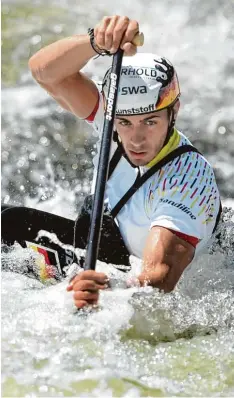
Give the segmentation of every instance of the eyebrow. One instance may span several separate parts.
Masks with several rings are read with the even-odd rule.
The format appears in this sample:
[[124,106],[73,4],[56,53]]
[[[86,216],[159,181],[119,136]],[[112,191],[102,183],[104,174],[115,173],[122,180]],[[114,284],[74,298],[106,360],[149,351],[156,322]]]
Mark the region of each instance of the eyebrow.
[[[140,120],[140,122],[149,120],[154,118],[158,118],[161,116],[157,115],[153,115],[155,116],[152,116],[145,118],[142,120]],[[118,116],[116,116],[116,120],[117,119],[124,121],[130,121],[128,119]]]

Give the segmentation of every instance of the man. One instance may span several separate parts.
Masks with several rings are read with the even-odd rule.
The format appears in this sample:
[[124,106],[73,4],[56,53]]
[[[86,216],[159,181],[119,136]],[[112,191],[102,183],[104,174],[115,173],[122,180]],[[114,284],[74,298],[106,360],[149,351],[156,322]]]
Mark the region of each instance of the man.
[[[112,211],[131,186],[146,173],[176,149],[191,144],[174,126],[180,105],[179,99],[180,93],[176,72],[170,62],[153,54],[136,54],[137,48],[132,42],[139,29],[138,22],[122,16],[112,16],[103,18],[93,31],[61,40],[42,49],[30,59],[29,66],[35,79],[63,108],[91,124],[101,138],[103,118],[106,101],[106,90],[109,79],[109,70],[100,88],[84,74],[80,71],[90,59],[98,55],[112,55],[121,47],[126,55],[123,60],[115,122],[114,141],[111,150],[112,160],[118,147],[122,152],[107,182],[105,200],[108,209]],[[150,285],[168,292],[173,290],[185,269],[211,236],[218,220],[220,205],[219,193],[212,168],[201,154],[190,150],[170,160],[146,180],[115,215],[115,226],[117,225],[127,251],[143,260],[142,273],[133,281],[129,281],[127,285]],[[74,292],[74,303],[78,309],[87,305],[97,303],[99,291],[108,287],[108,279],[105,274],[94,271],[85,271],[74,277],[66,290]],[[94,160],[95,169],[97,166],[97,156]]]

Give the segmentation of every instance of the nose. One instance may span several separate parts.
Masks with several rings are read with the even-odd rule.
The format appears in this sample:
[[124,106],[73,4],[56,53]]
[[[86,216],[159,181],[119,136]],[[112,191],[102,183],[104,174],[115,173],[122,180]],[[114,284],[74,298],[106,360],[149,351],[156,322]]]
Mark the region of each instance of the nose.
[[142,126],[135,126],[132,132],[131,139],[131,141],[130,139],[132,145],[137,148],[142,146],[145,143],[146,137],[144,132]]

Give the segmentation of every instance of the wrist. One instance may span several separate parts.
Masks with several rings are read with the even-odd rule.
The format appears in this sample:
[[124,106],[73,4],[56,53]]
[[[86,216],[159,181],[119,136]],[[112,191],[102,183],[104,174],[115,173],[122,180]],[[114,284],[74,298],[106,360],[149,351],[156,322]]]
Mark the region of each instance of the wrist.
[[90,44],[96,54],[99,56],[101,55],[102,56],[108,55],[109,56],[114,55],[107,51],[107,50],[102,48],[98,46],[95,40],[94,31],[93,27],[88,29],[88,34],[90,42]]
[[75,42],[76,47],[77,46],[79,52],[81,51],[84,53],[82,54],[87,54],[87,61],[94,57],[96,55],[97,55],[90,42],[90,36],[87,34],[79,35],[81,34],[76,34],[71,37]]

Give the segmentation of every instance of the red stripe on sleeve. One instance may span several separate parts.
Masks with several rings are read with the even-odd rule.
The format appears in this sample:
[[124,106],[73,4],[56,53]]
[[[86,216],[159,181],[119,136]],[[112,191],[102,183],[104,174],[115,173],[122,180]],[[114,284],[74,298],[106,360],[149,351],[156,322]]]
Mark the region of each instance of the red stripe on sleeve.
[[88,122],[93,122],[97,112],[99,105],[99,97],[97,101],[97,102],[92,112],[85,120],[90,121]]
[[189,235],[176,231],[170,229],[170,231],[180,238],[184,240],[189,243],[195,248],[199,242],[199,239],[195,237]]

